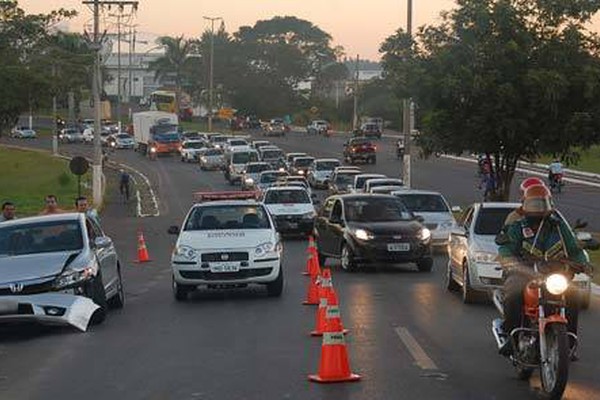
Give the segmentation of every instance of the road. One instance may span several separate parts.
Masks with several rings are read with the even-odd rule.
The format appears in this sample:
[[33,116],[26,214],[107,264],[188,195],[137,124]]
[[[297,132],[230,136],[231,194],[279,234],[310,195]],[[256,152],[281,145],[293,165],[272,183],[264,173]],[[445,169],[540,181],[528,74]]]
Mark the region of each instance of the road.
[[[337,263],[330,263],[345,325],[350,331],[348,339],[352,369],[363,376],[362,382],[323,386],[308,382],[305,376],[318,370],[320,340],[307,335],[313,329],[315,308],[300,305],[305,293],[307,278],[303,277],[306,241],[286,240],[284,255],[286,285],[282,298],[268,298],[260,288],[223,292],[201,291],[184,304],[173,301],[170,289],[169,259],[175,238],[166,234],[169,225],[179,224],[191,203],[191,192],[200,189],[230,189],[219,172],[200,172],[196,165],[182,163],[175,157],[151,162],[132,152],[118,151],[114,158],[147,173],[160,198],[161,217],[135,219],[116,201],[110,199],[101,221],[115,241],[124,265],[127,301],[125,309],[111,312],[105,323],[83,334],[66,329],[19,326],[0,329],[0,398],[13,399],[232,399],[385,399],[535,399],[539,381],[534,379],[529,383],[517,381],[509,363],[497,354],[489,326],[496,313],[489,304],[463,305],[459,297],[444,290],[445,255],[437,255],[432,274],[417,273],[410,267],[380,267],[376,272],[343,273]],[[595,341],[600,325],[600,301],[595,297],[590,309],[581,318],[582,359],[572,367],[566,399],[600,399],[599,364],[600,350]],[[464,205],[476,198],[473,166],[442,159],[414,162],[414,186],[443,191],[453,204]],[[585,217],[596,230],[600,225],[591,198],[598,198],[598,191],[570,188],[557,200],[569,218]],[[316,156],[339,156],[343,138],[308,138],[296,132],[283,139],[272,138],[286,150],[306,151]],[[378,164],[364,168],[397,176],[400,163],[394,158],[392,142],[380,142]],[[134,263],[136,230],[140,227],[145,234],[152,262],[141,265]],[[72,151],[88,151],[82,146],[71,146]],[[49,142],[36,144],[49,148]]]

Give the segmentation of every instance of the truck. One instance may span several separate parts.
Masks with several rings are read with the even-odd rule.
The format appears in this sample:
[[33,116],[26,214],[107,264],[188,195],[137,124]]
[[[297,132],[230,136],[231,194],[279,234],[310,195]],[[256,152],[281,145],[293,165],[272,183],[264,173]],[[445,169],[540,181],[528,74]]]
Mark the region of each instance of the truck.
[[135,142],[135,150],[144,155],[148,155],[152,152],[159,154],[179,153],[181,149],[181,142],[178,130],[178,119],[177,114],[160,111],[146,111],[133,114],[133,130]]
[[344,160],[352,164],[356,163],[357,161],[361,161],[374,164],[376,163],[376,153],[377,147],[373,144],[366,138],[352,138],[344,144],[343,156]]

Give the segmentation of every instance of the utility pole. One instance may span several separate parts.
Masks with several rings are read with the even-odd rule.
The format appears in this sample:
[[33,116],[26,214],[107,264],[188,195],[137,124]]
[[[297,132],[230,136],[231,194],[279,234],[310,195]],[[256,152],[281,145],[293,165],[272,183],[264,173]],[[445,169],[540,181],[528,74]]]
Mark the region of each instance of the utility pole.
[[213,102],[213,97],[214,63],[214,22],[218,20],[224,20],[220,17],[208,17],[204,16],[203,18],[211,22],[211,31],[210,54],[209,81],[209,94],[208,127],[208,131],[212,133],[212,124]]
[[[403,99],[403,122],[404,140],[405,150],[403,160],[403,177],[404,187],[411,188],[411,147],[412,142],[411,105],[412,102],[410,98]],[[413,9],[412,0],[407,0],[407,34],[412,40],[412,19]]]
[[[53,122],[54,130],[53,128],[52,143],[53,155],[58,155],[58,135],[57,112],[57,106],[56,89],[54,89],[53,94],[52,101],[52,105],[53,110],[52,112]],[[56,76],[56,66],[53,62],[52,69],[52,75],[54,79]]]
[[102,199],[102,156],[100,136],[101,130],[101,119],[102,117],[100,95],[101,77],[100,70],[101,66],[100,53],[102,46],[100,32],[100,7],[106,5],[111,6],[115,5],[121,8],[129,5],[136,9],[139,2],[135,1],[92,0],[85,0],[82,4],[91,6],[93,14],[93,32],[91,48],[95,51],[95,64],[93,69],[92,90],[93,94],[94,124],[94,156],[92,169],[93,177],[92,181],[93,201],[96,207],[100,206]]
[[131,109],[132,85],[133,74],[132,71],[132,58],[135,51],[136,31],[132,24],[129,33],[129,49],[128,72],[128,91],[127,102]]
[[355,78],[353,94],[354,96],[353,121],[352,127],[354,132],[358,127],[358,94],[359,72],[359,56],[358,54],[356,58],[355,71]]

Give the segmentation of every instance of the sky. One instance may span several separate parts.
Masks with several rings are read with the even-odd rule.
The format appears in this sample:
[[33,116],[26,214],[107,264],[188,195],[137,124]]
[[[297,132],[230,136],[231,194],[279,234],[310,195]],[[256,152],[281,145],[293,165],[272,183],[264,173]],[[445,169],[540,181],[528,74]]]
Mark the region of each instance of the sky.
[[[204,20],[203,16],[220,17],[224,18],[227,31],[234,32],[241,26],[252,25],[258,20],[270,19],[275,16],[295,16],[312,22],[332,36],[334,46],[340,45],[344,47],[346,55],[353,58],[358,54],[361,59],[378,60],[380,56],[378,51],[381,43],[398,29],[406,26],[407,12],[407,0],[139,0],[139,8],[134,21],[137,25],[137,30],[149,34],[176,36],[197,37],[208,27],[209,22]],[[79,16],[66,24],[71,31],[81,32],[84,25],[91,23],[92,11],[79,0],[19,0],[20,6],[30,13],[46,12],[60,8],[73,9],[79,12]],[[414,28],[426,24],[434,24],[439,21],[440,12],[452,9],[455,4],[454,0],[413,0],[413,24]],[[600,28],[600,16],[593,25]]]

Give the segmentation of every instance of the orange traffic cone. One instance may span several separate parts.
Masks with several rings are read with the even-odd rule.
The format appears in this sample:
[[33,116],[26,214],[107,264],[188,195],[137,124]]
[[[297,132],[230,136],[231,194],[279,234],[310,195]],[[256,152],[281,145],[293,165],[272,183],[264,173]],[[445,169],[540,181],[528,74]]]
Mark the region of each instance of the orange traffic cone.
[[319,305],[319,288],[321,277],[319,273],[318,275],[310,277],[306,300],[302,303],[305,305]]
[[341,332],[345,334],[349,332],[347,329],[344,329],[341,319],[337,294],[332,287],[330,297],[327,302],[327,305],[325,315],[325,324],[324,333]]
[[137,262],[142,263],[151,261],[149,257],[145,242],[145,240],[143,234],[141,230],[139,230],[138,235],[138,258]]
[[308,256],[307,258],[306,271],[303,272],[303,275],[307,275],[312,276],[314,275],[313,269],[319,265],[318,257],[318,253],[314,239],[312,235],[309,238],[309,243],[307,249]]
[[349,362],[345,339],[343,332],[325,332],[323,335],[320,362],[318,374],[308,376],[310,381],[321,383],[350,382],[357,381],[362,377],[351,372]]
[[332,297],[332,287],[330,269],[324,269],[319,288],[319,307],[317,311],[316,318],[316,325],[315,329],[311,333],[312,336],[321,336],[325,332],[326,324],[326,313],[329,301]]

